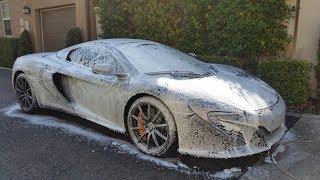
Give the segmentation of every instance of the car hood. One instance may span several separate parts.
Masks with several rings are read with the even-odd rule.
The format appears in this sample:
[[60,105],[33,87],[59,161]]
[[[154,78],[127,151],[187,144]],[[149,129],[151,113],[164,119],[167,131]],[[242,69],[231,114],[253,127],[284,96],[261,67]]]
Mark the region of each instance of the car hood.
[[159,86],[165,87],[171,91],[188,96],[189,98],[193,98],[211,101],[226,104],[236,108],[250,112],[253,112],[261,109],[268,108],[274,105],[278,102],[279,98],[278,94],[270,87],[262,81],[254,77],[248,76],[243,77],[226,71],[220,70],[219,72],[211,76],[207,77],[191,79],[179,79],[168,77],[161,77],[156,80]]

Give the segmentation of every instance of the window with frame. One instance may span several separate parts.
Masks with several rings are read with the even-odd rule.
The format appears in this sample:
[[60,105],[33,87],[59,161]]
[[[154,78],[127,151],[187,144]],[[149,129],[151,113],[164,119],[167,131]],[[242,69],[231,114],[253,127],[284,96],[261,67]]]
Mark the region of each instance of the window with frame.
[[9,8],[8,1],[0,1],[1,20],[2,20],[4,35],[5,36],[12,36],[12,33],[11,22]]
[[69,61],[74,62],[87,67],[93,67],[94,65],[103,64],[108,65],[113,68],[112,69],[112,73],[122,73],[124,72],[124,68],[117,62],[117,60],[109,51],[97,48],[91,47],[82,47],[80,48],[75,50],[71,52],[68,58]]

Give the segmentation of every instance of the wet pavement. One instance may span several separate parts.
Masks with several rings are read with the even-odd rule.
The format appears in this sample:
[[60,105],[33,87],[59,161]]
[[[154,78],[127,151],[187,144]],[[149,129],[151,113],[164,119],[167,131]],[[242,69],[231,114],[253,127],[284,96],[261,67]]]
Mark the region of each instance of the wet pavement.
[[[0,179],[154,179],[238,179],[249,169],[261,159],[265,159],[266,153],[243,158],[224,160],[220,160],[182,156],[178,154],[173,154],[171,158],[164,159],[147,156],[138,151],[127,136],[116,133],[106,128],[77,117],[54,111],[44,110],[34,115],[29,115],[22,113],[16,101],[11,85],[11,72],[6,70],[0,70]],[[287,117],[287,123],[290,127],[296,122],[297,118]]]
[[295,125],[282,139],[279,143],[281,147],[278,153],[273,153],[273,158],[269,158],[263,159],[249,170],[242,179],[264,179],[272,179],[276,180],[291,179],[299,179],[318,180],[320,176],[320,116],[312,115],[303,115],[299,121]]

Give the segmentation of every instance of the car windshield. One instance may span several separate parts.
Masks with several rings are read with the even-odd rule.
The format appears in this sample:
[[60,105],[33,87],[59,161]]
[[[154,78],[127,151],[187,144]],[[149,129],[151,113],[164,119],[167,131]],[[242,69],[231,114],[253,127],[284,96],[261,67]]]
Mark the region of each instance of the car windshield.
[[191,73],[197,74],[199,75],[208,74],[209,70],[204,64],[191,56],[181,52],[177,50],[161,44],[142,44],[138,45],[134,45],[125,45],[119,48],[121,52],[125,55],[128,60],[135,68],[144,73],[154,74],[158,73],[177,72],[181,73],[185,72],[190,74]]

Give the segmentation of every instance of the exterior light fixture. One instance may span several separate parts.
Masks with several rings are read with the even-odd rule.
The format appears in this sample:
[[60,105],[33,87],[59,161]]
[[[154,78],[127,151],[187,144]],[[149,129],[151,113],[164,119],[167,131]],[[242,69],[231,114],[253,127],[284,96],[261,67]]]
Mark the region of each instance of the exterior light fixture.
[[25,6],[22,8],[23,14],[30,14],[31,13],[31,9],[27,6]]

